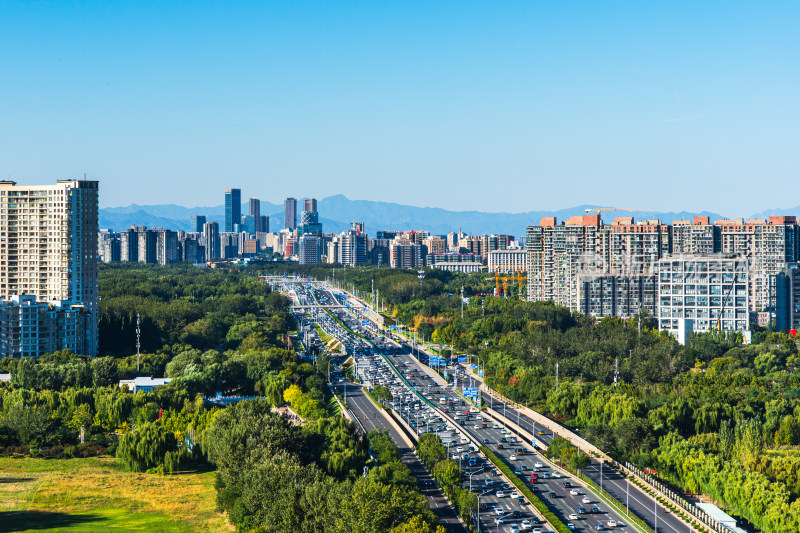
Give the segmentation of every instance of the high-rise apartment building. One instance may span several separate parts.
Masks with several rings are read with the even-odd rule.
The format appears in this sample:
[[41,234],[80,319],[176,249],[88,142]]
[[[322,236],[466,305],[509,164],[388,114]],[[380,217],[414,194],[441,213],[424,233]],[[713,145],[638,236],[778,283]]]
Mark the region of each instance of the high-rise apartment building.
[[219,224],[216,222],[210,222],[203,225],[203,244],[205,248],[205,259],[207,262],[221,257]]
[[287,198],[284,202],[284,229],[295,230],[297,226],[297,200],[294,198]]
[[[87,355],[98,355],[98,208],[99,186],[98,181],[59,180],[56,185],[18,185],[12,181],[0,181],[0,299],[7,303],[17,296],[34,296],[41,302],[69,302],[63,306],[82,306],[84,312],[90,315],[86,328],[81,334],[85,336],[84,349]],[[26,355],[42,355],[33,349]],[[10,338],[9,342],[12,346],[16,340]]]
[[315,264],[320,263],[322,252],[322,239],[319,235],[305,234],[299,238],[297,243],[298,249],[297,253],[299,264]]
[[396,241],[392,241],[389,246],[390,267],[395,268],[417,268],[425,265],[426,254],[424,245],[418,244],[406,244]]
[[789,263],[798,261],[798,226],[794,216],[772,216],[767,220],[760,219],[743,221],[743,219],[719,220],[714,223],[720,228],[720,253],[745,256],[750,264],[750,303],[752,311],[772,311],[776,295],[774,282],[777,275],[785,271]]
[[241,190],[236,188],[232,188],[225,191],[225,232],[233,232],[236,225],[241,223]]
[[339,234],[338,257],[338,262],[343,265],[352,266],[365,264],[366,260],[368,239],[366,233],[359,231],[349,230]]

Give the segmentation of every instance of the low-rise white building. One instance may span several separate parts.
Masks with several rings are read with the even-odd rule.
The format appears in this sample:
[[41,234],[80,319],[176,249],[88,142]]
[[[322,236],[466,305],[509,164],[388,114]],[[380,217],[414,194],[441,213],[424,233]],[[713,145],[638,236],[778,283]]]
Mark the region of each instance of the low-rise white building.
[[130,392],[135,393],[140,391],[145,392],[151,392],[156,387],[165,385],[170,382],[172,378],[137,377],[130,380],[119,380],[119,388],[127,388]]

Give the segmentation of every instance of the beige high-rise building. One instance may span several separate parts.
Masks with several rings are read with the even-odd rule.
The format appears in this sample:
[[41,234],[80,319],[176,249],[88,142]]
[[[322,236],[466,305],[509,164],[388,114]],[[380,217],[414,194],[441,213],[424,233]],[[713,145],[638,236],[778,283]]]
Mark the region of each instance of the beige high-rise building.
[[98,201],[99,185],[97,181],[75,180],[60,180],[54,185],[18,185],[12,181],[0,181],[0,299],[9,303],[14,296],[35,296],[39,302],[69,302],[73,305],[81,305],[93,318],[90,322],[89,340],[86,344],[88,355],[97,355],[98,271]]

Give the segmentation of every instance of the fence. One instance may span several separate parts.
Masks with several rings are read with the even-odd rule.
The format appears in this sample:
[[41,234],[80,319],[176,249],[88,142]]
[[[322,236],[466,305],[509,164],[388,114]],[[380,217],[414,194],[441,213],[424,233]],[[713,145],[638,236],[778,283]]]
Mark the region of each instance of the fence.
[[630,463],[625,463],[625,468],[635,476],[651,487],[653,491],[660,494],[701,522],[713,531],[719,533],[730,533],[730,529],[728,528],[682,495],[663,483],[654,476],[643,471]]

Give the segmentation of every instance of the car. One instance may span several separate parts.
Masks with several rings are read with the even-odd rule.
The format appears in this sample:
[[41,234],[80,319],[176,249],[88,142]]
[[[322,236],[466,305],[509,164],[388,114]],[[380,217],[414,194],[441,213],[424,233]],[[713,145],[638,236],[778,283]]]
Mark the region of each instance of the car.
[[557,496],[557,494],[553,491],[549,491],[548,495],[552,498],[556,498]]
[[576,496],[579,495],[579,491],[576,489],[571,489],[570,491],[570,495]]
[[500,427],[500,425],[496,423],[494,423],[492,427],[494,428],[492,429],[499,429]]
[[540,430],[539,432],[538,430],[538,434],[541,435],[545,435],[545,433],[544,432]]
[[569,488],[573,486],[572,485],[570,481],[565,481],[563,484],[563,485],[565,488]]
[[512,511],[512,516],[516,518],[522,517],[521,516],[522,514],[520,510],[516,510],[516,509]]
[[566,525],[567,529],[571,530],[575,530],[576,529],[575,525],[571,522],[568,522]]
[[498,443],[497,445],[498,449],[504,449],[504,447],[502,443]]
[[529,467],[526,465],[522,465],[521,470],[525,471],[529,470]]
[[518,503],[522,504],[523,505],[527,504],[527,502],[523,496],[519,496],[518,499]]
[[494,519],[494,522],[499,525],[504,523],[504,519],[501,517],[499,516]]
[[589,504],[591,503],[591,499],[586,496],[584,496],[581,501],[585,504]]
[[542,533],[542,532],[540,528],[533,528],[532,533]]
[[532,524],[531,521],[526,519],[527,520],[523,520],[520,525],[522,529],[530,529],[532,528]]
[[476,430],[477,430],[481,429],[479,425],[475,424],[473,428]]
[[520,496],[516,491],[512,491],[509,496],[511,498],[519,498]]
[[483,441],[484,444],[489,444],[490,442],[488,438],[484,438]]
[[552,478],[560,478],[561,476],[561,474],[556,471],[553,471],[552,474]]
[[495,514],[500,515],[504,515],[505,511],[504,510],[502,507],[496,507],[495,510]]
[[595,527],[595,530],[598,531],[603,530],[605,529],[602,523],[598,522]]
[[542,468],[542,463],[540,462],[535,462],[534,467],[535,468],[539,469]]
[[579,506],[577,509],[577,513],[580,514],[586,514],[587,512],[586,508],[582,506]]
[[517,457],[516,455],[511,455],[509,458],[509,460],[514,461],[518,458]]
[[495,495],[497,498],[501,498],[505,497],[505,495],[503,491],[497,491]]
[[613,520],[608,520],[606,524],[608,528],[609,527],[617,527],[617,523],[616,521],[612,519]]
[[522,471],[518,469],[516,469],[515,471],[514,469],[514,474],[517,475],[522,475]]
[[513,533],[518,533],[520,529],[518,524],[514,523],[513,522],[510,526],[510,532]]
[[598,514],[602,512],[598,507],[594,506],[592,507],[591,508],[591,513]]
[[456,451],[460,453],[463,452],[463,448],[459,446],[460,447],[457,447]]
[[490,478],[486,478],[485,481],[485,485],[492,485],[494,483],[492,479]]
[[568,518],[571,520],[579,520],[579,516],[575,513],[572,513],[568,515]]

